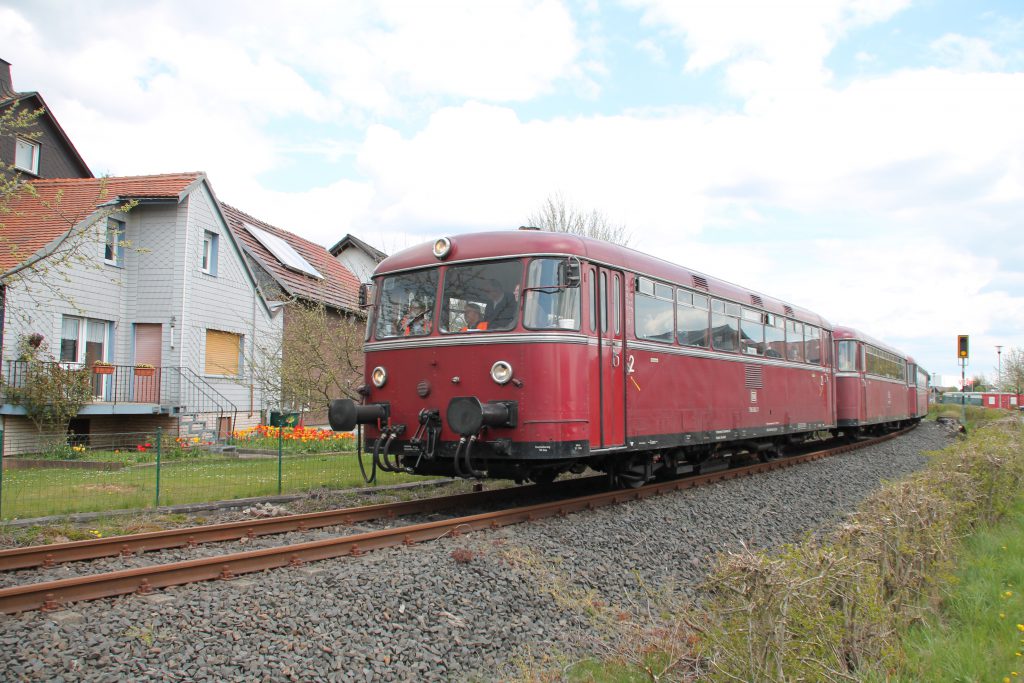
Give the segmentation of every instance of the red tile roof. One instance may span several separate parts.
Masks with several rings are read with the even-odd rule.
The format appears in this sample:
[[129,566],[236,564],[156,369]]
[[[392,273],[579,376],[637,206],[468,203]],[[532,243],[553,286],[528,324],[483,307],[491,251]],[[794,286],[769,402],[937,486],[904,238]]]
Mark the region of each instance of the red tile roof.
[[[287,294],[309,301],[318,301],[334,308],[353,311],[358,310],[358,297],[359,283],[356,277],[330,254],[325,247],[302,238],[295,234],[269,224],[226,204],[221,203],[224,215],[232,232],[254,258],[271,274]],[[287,268],[243,226],[246,222],[284,240],[325,278],[320,280]]]
[[35,195],[23,191],[8,207],[9,212],[0,215],[0,273],[5,272],[20,263],[88,217],[101,206],[121,200],[138,199],[172,199],[180,201],[193,183],[206,178],[202,172],[158,175],[100,178],[35,180],[30,183],[35,189]]

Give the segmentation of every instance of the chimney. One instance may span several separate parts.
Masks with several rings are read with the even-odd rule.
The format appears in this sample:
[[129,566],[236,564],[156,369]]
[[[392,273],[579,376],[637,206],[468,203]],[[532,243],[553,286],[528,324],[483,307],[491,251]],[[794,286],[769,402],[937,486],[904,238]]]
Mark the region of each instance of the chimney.
[[11,64],[0,57],[0,96],[2,96],[14,92],[11,71]]

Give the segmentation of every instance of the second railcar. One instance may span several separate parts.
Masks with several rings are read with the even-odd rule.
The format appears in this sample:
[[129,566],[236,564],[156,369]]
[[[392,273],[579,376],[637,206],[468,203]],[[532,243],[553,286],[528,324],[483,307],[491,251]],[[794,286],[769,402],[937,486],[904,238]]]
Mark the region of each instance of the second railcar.
[[834,329],[836,352],[837,426],[847,433],[871,433],[893,429],[918,420],[927,412],[927,375],[924,389],[919,392],[916,377],[912,385],[908,379],[908,360],[905,354],[853,328],[838,326]]

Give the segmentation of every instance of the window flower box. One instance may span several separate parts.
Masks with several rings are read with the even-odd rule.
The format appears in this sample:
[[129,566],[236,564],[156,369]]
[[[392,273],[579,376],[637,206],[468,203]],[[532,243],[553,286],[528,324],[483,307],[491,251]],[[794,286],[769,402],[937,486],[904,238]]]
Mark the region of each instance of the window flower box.
[[105,375],[109,375],[114,373],[115,367],[113,364],[103,361],[95,361],[92,367],[94,374]]
[[155,374],[156,368],[149,364],[137,364],[134,368],[134,375],[138,377],[153,377]]

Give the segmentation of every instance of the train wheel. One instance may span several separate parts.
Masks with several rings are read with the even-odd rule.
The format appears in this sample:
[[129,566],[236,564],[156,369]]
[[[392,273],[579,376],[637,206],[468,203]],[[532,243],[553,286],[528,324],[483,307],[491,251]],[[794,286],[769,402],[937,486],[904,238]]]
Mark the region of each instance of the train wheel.
[[530,480],[539,485],[547,485],[552,483],[557,477],[559,473],[556,469],[548,469],[546,470],[535,470],[530,473]]
[[653,477],[654,472],[652,459],[648,458],[632,459],[628,461],[612,465],[608,470],[609,478],[609,484],[611,488],[638,488],[649,482]]

